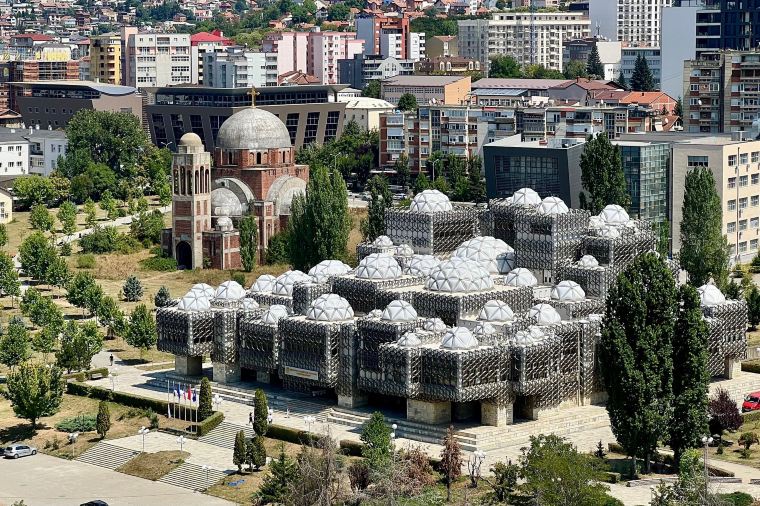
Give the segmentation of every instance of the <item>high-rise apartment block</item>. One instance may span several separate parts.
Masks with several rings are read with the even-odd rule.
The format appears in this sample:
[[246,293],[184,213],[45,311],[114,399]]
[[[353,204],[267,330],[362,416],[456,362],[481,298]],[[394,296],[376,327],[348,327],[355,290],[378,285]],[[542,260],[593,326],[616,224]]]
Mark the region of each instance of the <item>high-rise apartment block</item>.
[[134,33],[129,35],[126,44],[127,51],[124,58],[129,60],[127,80],[127,84],[139,88],[173,85],[193,82],[192,73],[191,49],[190,34],[175,34]]
[[697,56],[704,52],[712,52],[718,50],[740,50],[747,51],[756,48],[760,45],[760,0],[705,0],[705,8],[700,10],[697,14],[696,46]]
[[277,55],[273,53],[265,53],[248,51],[244,47],[236,46],[226,48],[222,51],[205,52],[203,62],[203,79],[206,86],[217,88],[245,88],[269,86],[277,86]]
[[112,84],[122,84],[122,43],[120,34],[116,33],[110,33],[102,35],[90,37],[90,78],[94,81]]
[[601,35],[611,40],[622,42],[629,45],[644,46],[659,46],[662,21],[662,9],[672,5],[672,0],[589,0],[589,15],[595,29]]
[[365,40],[363,55],[379,55],[401,59],[419,60],[425,56],[425,33],[410,32],[410,18],[405,16],[390,16],[373,14],[356,17],[355,23],[358,39]]
[[320,79],[321,84],[339,84],[338,70],[339,72],[338,60],[353,58],[357,54],[362,54],[364,41],[357,38],[356,33],[328,31],[324,32],[309,32],[309,40],[306,72]]
[[273,53],[277,54],[277,74],[281,75],[286,73],[295,71],[306,72],[307,68],[307,60],[309,37],[309,32],[276,32],[266,36],[262,42],[262,51],[266,53]]

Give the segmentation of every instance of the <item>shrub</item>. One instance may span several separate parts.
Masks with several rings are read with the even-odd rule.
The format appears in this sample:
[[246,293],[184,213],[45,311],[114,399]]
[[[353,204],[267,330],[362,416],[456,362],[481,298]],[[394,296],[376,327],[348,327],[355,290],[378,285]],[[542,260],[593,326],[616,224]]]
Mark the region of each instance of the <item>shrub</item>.
[[244,287],[246,282],[245,275],[241,273],[237,272],[237,273],[232,274],[231,279],[239,284]]
[[224,414],[221,412],[214,412],[212,415],[198,423],[196,427],[196,433],[198,437],[208,434],[212,430],[218,426],[224,419]]
[[72,253],[72,247],[70,242],[65,242],[61,244],[59,248],[59,252],[61,256],[70,256]]
[[272,236],[269,240],[266,252],[266,263],[271,264],[288,263],[289,261],[287,254],[287,237],[286,233],[279,233]]
[[726,390],[719,388],[709,402],[708,409],[710,416],[710,432],[720,434],[725,430],[737,430],[741,425],[743,420],[739,411],[736,403],[730,396]]
[[157,307],[165,307],[170,303],[171,297],[169,290],[166,286],[161,286],[160,288],[154,297],[154,305]]
[[152,429],[158,429],[159,427],[159,420],[158,416],[154,411],[150,410],[149,409],[148,415],[150,427]]
[[136,302],[142,299],[144,290],[138,278],[134,275],[130,275],[123,286],[122,290],[125,300],[129,302]]
[[718,494],[718,498],[728,505],[735,506],[751,506],[755,502],[753,497],[747,493],[741,492],[732,492],[734,493],[722,494]]
[[758,436],[755,432],[749,431],[741,434],[740,439],[739,437],[738,443],[740,444],[749,452],[752,445],[758,443]]
[[86,415],[79,415],[75,417],[67,418],[57,423],[55,426],[57,430],[70,433],[77,432],[84,432],[93,431],[96,429],[97,421],[97,415],[88,414]]
[[99,404],[99,408],[98,413],[96,419],[96,427],[97,431],[101,438],[105,437],[111,425],[110,418],[110,414],[107,401],[101,401]]
[[143,246],[141,242],[134,238],[130,236],[124,234],[120,234],[117,239],[116,246],[116,251],[122,254],[129,254],[134,253],[141,250]]
[[164,221],[163,216],[160,211],[156,210],[150,213],[142,212],[131,222],[130,231],[131,235],[140,241],[146,241],[153,244],[161,242],[161,234],[164,227]]
[[107,226],[95,226],[90,234],[80,238],[80,247],[83,252],[99,254],[111,253],[117,249],[117,243],[119,235],[115,227]]
[[760,374],[760,361],[746,361],[741,363],[741,368],[742,372],[748,372],[753,373]]
[[153,256],[140,261],[141,266],[146,270],[157,271],[172,271],[177,270],[177,263],[175,259],[170,257],[157,256]]
[[366,489],[370,483],[370,472],[368,464],[363,460],[355,460],[348,468],[348,472],[349,480],[352,491],[356,492],[360,492]]
[[91,254],[78,254],[76,264],[78,269],[91,269],[95,268],[96,262],[95,256]]

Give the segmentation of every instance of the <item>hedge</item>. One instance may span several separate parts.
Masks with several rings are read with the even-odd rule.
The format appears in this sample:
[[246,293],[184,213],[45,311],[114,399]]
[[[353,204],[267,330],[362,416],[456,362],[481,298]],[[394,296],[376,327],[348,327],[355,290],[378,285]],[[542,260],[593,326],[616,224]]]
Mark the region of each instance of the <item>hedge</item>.
[[308,444],[311,439],[311,442],[316,442],[319,438],[319,436],[315,434],[311,434],[306,431],[301,430],[279,425],[271,424],[267,427],[266,437],[284,441],[295,444]]
[[197,424],[196,425],[196,435],[200,437],[205,435],[218,426],[224,419],[224,413],[217,411],[219,412],[215,412],[211,415]]
[[620,482],[622,478],[621,477],[621,473],[617,472],[607,471],[602,472],[601,481],[608,483],[615,484]]
[[753,410],[755,411],[751,411],[743,413],[742,414],[743,422],[741,423],[746,423],[751,422],[760,421],[760,410]]
[[340,448],[344,451],[344,453],[350,456],[358,457],[362,456],[362,452],[363,444],[359,442],[351,440],[341,440],[339,444]]
[[754,360],[750,361],[746,361],[741,363],[741,370],[744,372],[756,373],[760,374],[760,361]]
[[104,367],[79,372],[63,375],[63,379],[66,380],[72,379],[76,381],[81,382],[88,380],[91,380],[93,375],[100,374],[104,378],[108,377],[109,373],[108,368]]

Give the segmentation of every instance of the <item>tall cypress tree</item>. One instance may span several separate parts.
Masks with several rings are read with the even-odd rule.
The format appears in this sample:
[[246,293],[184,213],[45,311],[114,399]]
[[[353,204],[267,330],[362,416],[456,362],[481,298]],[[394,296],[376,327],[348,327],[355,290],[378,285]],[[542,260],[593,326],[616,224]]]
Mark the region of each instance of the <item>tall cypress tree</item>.
[[606,312],[603,320],[600,345],[600,358],[602,373],[608,396],[607,410],[609,414],[613,433],[628,455],[633,458],[635,474],[636,458],[644,458],[647,470],[652,455],[666,432],[672,396],[672,340],[675,318],[676,290],[674,277],[660,256],[652,251],[638,257],[619,277],[608,295]]
[[673,413],[670,424],[670,445],[674,452],[674,462],[678,463],[684,451],[689,448],[699,448],[700,439],[708,430],[707,410],[708,406],[708,388],[709,376],[707,365],[708,328],[702,316],[699,294],[693,286],[687,284],[680,287],[680,306],[673,339]]
[[600,79],[603,79],[605,75],[604,66],[601,61],[600,56],[597,45],[594,44],[590,53],[587,60],[587,66],[586,64],[587,71],[590,76],[595,76]]
[[681,238],[680,261],[682,268],[687,271],[689,282],[695,286],[702,286],[711,276],[719,287],[725,288],[728,277],[728,243],[722,232],[722,210],[721,201],[716,190],[714,177],[710,169],[698,166],[686,175],[682,217],[680,229]]
[[254,269],[256,261],[256,252],[258,245],[257,221],[255,217],[249,214],[242,218],[239,226],[240,238],[240,250],[241,260],[243,267],[246,272],[250,272]]
[[588,138],[583,152],[581,156],[580,164],[582,172],[581,177],[583,186],[590,194],[587,203],[589,210],[595,214],[600,212],[606,205],[617,204],[627,208],[630,204],[630,197],[627,192],[625,177],[622,166],[621,156],[618,146],[613,145],[606,135],[601,134]]
[[381,235],[385,234],[385,212],[392,204],[392,194],[389,188],[387,177],[376,175],[369,181],[368,186],[370,193],[370,201],[368,207],[368,213],[366,218],[362,220],[361,227],[361,231],[365,241],[371,241]]
[[647,62],[646,58],[639,54],[636,60],[634,69],[631,80],[631,89],[634,91],[642,91],[644,92],[655,91],[655,84],[653,76]]

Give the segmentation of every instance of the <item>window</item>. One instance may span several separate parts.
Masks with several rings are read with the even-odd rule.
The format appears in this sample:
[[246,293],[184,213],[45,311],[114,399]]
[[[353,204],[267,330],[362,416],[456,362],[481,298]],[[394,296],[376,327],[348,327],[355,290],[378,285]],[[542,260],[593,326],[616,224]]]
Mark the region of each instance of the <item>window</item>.
[[687,163],[688,167],[708,167],[709,160],[707,156],[687,156]]
[[745,231],[747,228],[747,221],[746,219],[744,220],[740,220],[739,223],[739,230],[741,231]]
[[751,206],[753,207],[757,207],[759,204],[760,206],[760,197],[759,195],[755,195],[751,197]]
[[736,200],[733,199],[728,201],[727,206],[728,211],[735,211],[736,209]]
[[735,233],[736,229],[736,224],[735,222],[731,222],[727,224],[727,233]]
[[739,186],[741,187],[745,187],[748,186],[748,179],[749,179],[747,175],[742,175],[744,176],[740,176],[739,182]]
[[746,198],[740,198],[739,201],[739,209],[742,210],[746,209],[748,206],[748,198],[744,197]]
[[751,184],[754,185],[755,185],[760,183],[760,174],[752,174],[751,177]]
[[743,253],[747,251],[747,242],[745,241],[739,243],[739,253]]
[[760,152],[756,151],[751,153],[751,162],[754,163],[759,162],[760,160]]
[[756,218],[758,217],[754,218],[751,218],[750,221],[750,227],[751,229],[755,229],[760,228],[760,218]]
[[736,166],[737,164],[737,155],[729,155],[728,160],[728,165],[731,166]]
[[757,250],[758,246],[758,239],[754,239],[750,241],[750,251],[754,251]]
[[731,189],[735,188],[736,186],[736,177],[730,177],[728,180],[728,188]]
[[746,153],[741,153],[740,156],[740,164],[745,164],[749,163],[749,159],[748,156],[750,156]]

